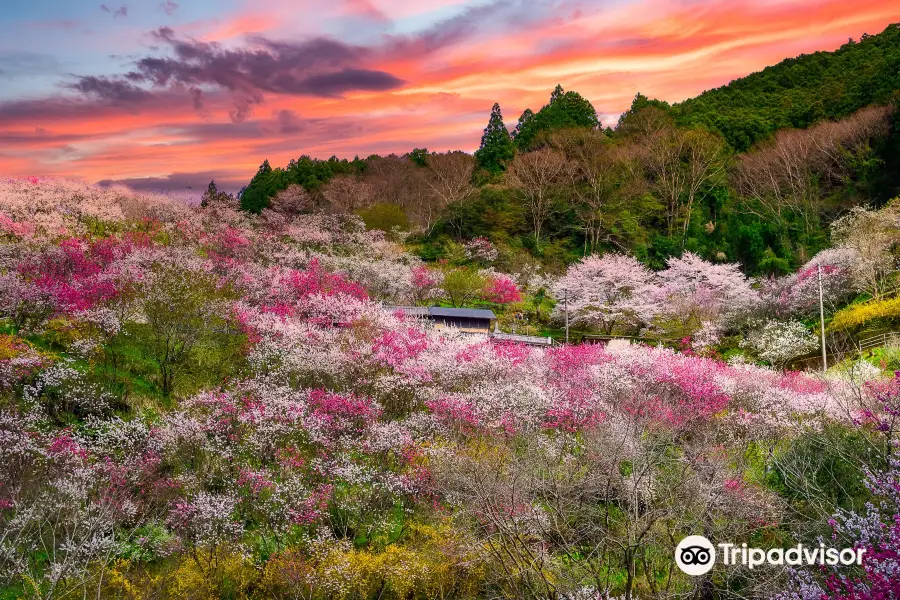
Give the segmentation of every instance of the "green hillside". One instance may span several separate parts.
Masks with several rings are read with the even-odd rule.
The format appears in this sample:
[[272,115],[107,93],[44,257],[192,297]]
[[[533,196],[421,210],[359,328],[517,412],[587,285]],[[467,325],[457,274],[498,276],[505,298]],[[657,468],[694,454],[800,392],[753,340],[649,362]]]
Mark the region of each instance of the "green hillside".
[[746,150],[778,129],[787,127],[804,128],[820,120],[844,117],[868,105],[891,101],[900,87],[900,25],[894,23],[877,35],[865,35],[858,41],[851,40],[834,52],[818,52],[789,59],[673,106],[678,123],[687,126],[701,124],[720,132],[737,152]]
[[652,268],[660,268],[668,258],[689,250],[709,260],[738,262],[751,274],[786,273],[829,244],[829,223],[856,206],[880,206],[900,194],[900,135],[894,123],[900,80],[900,27],[892,25],[882,33],[845,44],[836,51],[795,57],[676,105],[639,94],[614,129],[598,120],[596,109],[579,93],[556,86],[543,108],[523,112],[515,128],[495,103],[487,119],[480,149],[472,156],[463,152],[434,153],[420,147],[400,156],[318,160],[304,155],[280,169],[265,161],[239,197],[244,210],[356,212],[374,229],[415,231],[410,245],[424,259],[463,261],[460,248],[468,240],[483,237],[498,245],[508,266],[537,261],[550,270],[559,270],[587,253],[615,251],[630,252]]

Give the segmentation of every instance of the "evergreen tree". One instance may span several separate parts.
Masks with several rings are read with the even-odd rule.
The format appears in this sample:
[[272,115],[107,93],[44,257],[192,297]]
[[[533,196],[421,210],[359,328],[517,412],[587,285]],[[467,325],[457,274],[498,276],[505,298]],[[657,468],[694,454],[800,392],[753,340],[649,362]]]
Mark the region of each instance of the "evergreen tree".
[[533,150],[545,142],[547,134],[560,129],[579,128],[595,129],[601,127],[596,111],[589,101],[576,92],[571,91],[565,92],[561,85],[557,85],[551,95],[549,103],[543,107],[538,113],[534,114],[528,109],[523,113],[515,132],[515,144],[518,150]]
[[550,99],[550,104],[552,104],[561,97],[562,97],[564,93],[564,89],[562,88],[561,84],[557,84],[552,93]]
[[511,137],[503,121],[499,103],[494,103],[487,127],[484,130],[479,150],[474,153],[478,166],[495,175],[505,171],[506,163],[513,158],[515,151]]
[[211,180],[206,191],[203,195],[201,199],[201,207],[207,207],[210,203],[214,201],[219,197],[219,193],[216,185],[214,180]]
[[620,116],[618,123],[619,128],[630,119],[629,118],[647,108],[655,108],[660,110],[665,113],[669,113],[671,106],[666,102],[649,98],[641,93],[637,93],[633,100],[630,108]]
[[526,108],[522,114],[519,119],[515,130],[512,136],[515,138],[519,136],[522,130],[527,128],[529,123],[534,116],[533,112],[530,108]]
[[419,167],[423,167],[427,166],[427,162],[428,152],[427,148],[414,148],[408,155],[409,160],[414,164]]
[[274,180],[280,171],[273,170],[266,158],[260,166],[256,174],[245,189],[241,197],[241,208],[246,211],[260,213],[263,209],[268,207],[269,197],[278,191]]

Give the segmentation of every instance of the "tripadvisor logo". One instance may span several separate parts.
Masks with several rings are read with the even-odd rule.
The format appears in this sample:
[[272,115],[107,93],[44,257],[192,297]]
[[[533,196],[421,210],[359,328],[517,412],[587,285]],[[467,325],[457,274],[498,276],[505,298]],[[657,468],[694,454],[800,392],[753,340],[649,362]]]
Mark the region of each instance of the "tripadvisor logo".
[[695,576],[703,575],[711,570],[715,562],[716,554],[715,549],[710,541],[705,537],[696,535],[692,535],[684,538],[677,546],[675,552],[675,561],[679,568],[688,575]]
[[801,544],[789,549],[777,548],[766,550],[758,548],[748,548],[746,544],[737,545],[730,543],[720,543],[715,546],[704,536],[692,535],[684,538],[675,549],[675,563],[685,573],[692,576],[702,575],[712,570],[718,554],[721,558],[721,564],[728,566],[742,565],[751,569],[763,565],[789,565],[793,566],[806,565],[861,565],[865,549],[843,548],[845,549],[827,548],[822,544],[818,546],[806,546]]

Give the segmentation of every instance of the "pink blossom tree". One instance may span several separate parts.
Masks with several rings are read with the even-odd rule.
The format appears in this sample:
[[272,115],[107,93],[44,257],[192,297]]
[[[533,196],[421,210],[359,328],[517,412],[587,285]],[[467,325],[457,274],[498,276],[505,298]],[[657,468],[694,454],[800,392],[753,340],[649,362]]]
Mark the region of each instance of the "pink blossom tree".
[[522,297],[519,289],[515,282],[507,276],[499,274],[489,277],[482,292],[482,296],[485,300],[499,304],[507,304],[521,301]]
[[655,287],[650,294],[654,304],[653,312],[656,316],[655,325],[668,335],[675,337],[690,336],[704,327],[704,323],[718,323],[728,326],[749,315],[759,304],[759,295],[737,264],[717,264],[706,261],[689,252],[678,258],[669,258],[666,268],[655,276]]
[[633,257],[613,253],[601,256],[595,255],[588,256],[569,268],[565,276],[553,285],[552,292],[557,301],[554,314],[560,319],[567,304],[569,312],[570,323],[596,328],[611,334],[614,330],[631,331],[649,322],[653,313],[653,306],[647,300],[647,290],[653,280],[653,274]]

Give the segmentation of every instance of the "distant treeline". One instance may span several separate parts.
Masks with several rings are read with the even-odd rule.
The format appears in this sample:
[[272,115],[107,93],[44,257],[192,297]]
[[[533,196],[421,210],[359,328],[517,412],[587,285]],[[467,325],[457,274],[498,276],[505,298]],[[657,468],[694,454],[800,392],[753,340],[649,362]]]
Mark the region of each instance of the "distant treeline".
[[900,87],[900,27],[892,25],[880,34],[850,41],[835,52],[820,52],[791,59],[674,106],[639,94],[614,129],[601,123],[593,106],[578,93],[557,87],[540,111],[525,110],[510,133],[495,103],[475,156],[461,152],[433,153],[419,147],[402,156],[317,160],[304,155],[280,169],[265,161],[238,197],[244,210],[356,212],[373,228],[421,231],[412,241],[424,259],[446,258],[456,241],[485,236],[500,246],[558,268],[587,253],[614,250],[630,252],[652,267],[662,267],[666,258],[689,250],[711,260],[738,261],[751,274],[788,272],[828,244],[828,223],[855,205],[882,205],[900,190],[900,133],[895,116]]

